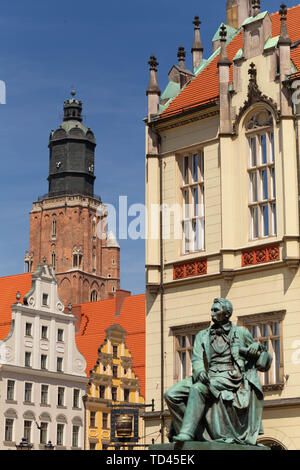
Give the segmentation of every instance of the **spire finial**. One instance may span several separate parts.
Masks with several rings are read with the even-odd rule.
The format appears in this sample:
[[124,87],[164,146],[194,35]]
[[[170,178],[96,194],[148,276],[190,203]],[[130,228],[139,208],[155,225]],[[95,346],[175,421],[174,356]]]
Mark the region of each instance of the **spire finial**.
[[159,64],[157,61],[156,57],[153,54],[152,56],[151,54],[150,59],[148,63],[150,66],[150,71],[154,71],[157,72],[157,67]]
[[150,78],[148,87],[146,93],[147,95],[151,94],[155,94],[159,96],[160,96],[160,90],[158,85],[157,76],[157,67],[159,64],[157,61],[156,57],[152,54],[148,63],[150,66]]
[[231,65],[231,62],[228,57],[226,48],[227,34],[227,29],[225,25],[223,24],[221,25],[219,36],[220,34],[221,50],[220,57],[218,63],[218,67],[222,65],[229,66]]
[[220,29],[220,40],[224,42],[225,41],[226,43],[227,37],[227,29],[225,25],[223,24]]
[[74,85],[72,85],[70,94],[72,94],[70,95],[74,98],[76,94],[76,90],[74,89]]
[[201,24],[203,23],[199,20],[199,16],[195,16],[194,19],[193,24],[195,25],[195,29],[199,29],[200,24]]
[[201,22],[199,19],[199,16],[195,16],[194,19],[193,24],[195,25],[194,30],[194,42],[192,47],[191,52],[193,55],[193,63],[194,71],[199,66],[202,61],[203,55],[203,51],[204,49],[201,41],[199,24],[200,26]]
[[248,73],[250,76],[250,81],[255,82],[256,84],[257,78],[257,70],[255,64],[252,62],[250,65],[250,67],[248,71]]
[[288,33],[287,22],[287,14],[288,12],[287,7],[283,2],[280,7],[279,13],[281,17],[281,22],[280,37],[278,43],[278,45],[291,45],[292,43]]

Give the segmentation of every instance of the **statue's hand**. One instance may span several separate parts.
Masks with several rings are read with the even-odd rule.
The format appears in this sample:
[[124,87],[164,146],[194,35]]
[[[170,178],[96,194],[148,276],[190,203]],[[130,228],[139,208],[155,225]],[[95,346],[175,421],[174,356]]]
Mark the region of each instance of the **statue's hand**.
[[205,371],[201,371],[198,376],[198,381],[204,384],[205,384],[209,383],[209,379],[207,373]]
[[259,350],[260,350],[260,344],[258,342],[254,342],[256,343],[251,344],[248,349],[248,354],[250,357],[257,358]]

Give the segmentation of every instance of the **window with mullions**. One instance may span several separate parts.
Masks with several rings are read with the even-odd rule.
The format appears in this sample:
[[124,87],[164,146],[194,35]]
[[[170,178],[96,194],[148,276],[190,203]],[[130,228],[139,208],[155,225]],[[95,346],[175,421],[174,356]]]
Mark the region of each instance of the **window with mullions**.
[[277,235],[276,193],[275,170],[275,158],[274,135],[272,125],[272,115],[263,109],[252,116],[248,123],[246,133],[248,141],[248,154],[249,198],[250,234],[250,240],[258,239]]
[[175,345],[174,343],[175,348],[174,373],[174,380],[177,381],[181,380],[192,375],[192,357],[193,349],[195,338],[198,332],[208,327],[210,322],[204,322],[195,324],[175,327],[172,328],[172,332],[174,337]]
[[182,158],[182,183],[183,217],[183,253],[189,253],[204,250],[205,244],[205,222],[204,199],[204,151],[200,151]]
[[270,353],[273,357],[272,366],[268,372],[259,372],[261,383],[266,388],[282,388],[284,380],[283,361],[283,350],[282,346],[283,336],[283,320],[285,315],[285,311],[279,311],[277,312],[265,313],[247,316],[245,317],[239,317],[239,322],[250,331],[254,340],[261,343]]

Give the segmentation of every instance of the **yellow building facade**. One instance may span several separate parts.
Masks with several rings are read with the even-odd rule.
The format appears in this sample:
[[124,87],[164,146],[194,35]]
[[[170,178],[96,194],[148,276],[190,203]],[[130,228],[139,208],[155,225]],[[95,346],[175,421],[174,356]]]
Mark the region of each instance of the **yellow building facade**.
[[[106,335],[104,343],[99,347],[98,354],[98,359],[93,370],[90,373],[90,378],[85,402],[86,412],[86,450],[112,450],[120,448],[120,440],[118,438],[117,431],[113,432],[116,438],[116,442],[112,443],[111,439],[112,415],[112,411],[117,404],[120,407],[141,410],[135,405],[143,405],[144,399],[140,394],[140,388],[139,381],[134,372],[132,366],[132,357],[130,351],[126,346],[125,339],[126,332],[119,324],[114,324],[106,330]],[[143,444],[144,428],[143,419],[139,417],[139,429],[138,433],[139,439],[136,444]],[[134,436],[134,424],[133,422],[131,438]]]
[[148,112],[146,128],[146,201],[148,213],[148,235],[146,246],[146,401],[153,399],[160,404],[160,411],[145,414],[146,434],[162,431],[162,440],[166,443],[170,417],[162,396],[168,388],[191,373],[191,356],[196,333],[210,325],[210,309],[215,297],[225,297],[233,303],[233,322],[250,330],[255,339],[267,345],[273,356],[273,364],[270,372],[261,376],[265,397],[262,442],[289,450],[300,449],[300,299],[299,174],[299,131],[300,109],[293,97],[299,70],[299,34],[295,26],[300,20],[300,6],[272,14],[259,10],[259,2],[237,1],[229,1],[226,9],[234,7],[234,22],[230,24],[231,12],[227,11],[228,24],[220,28],[213,40],[213,53],[209,59],[203,60],[198,21],[195,17],[195,39],[193,49],[193,78],[185,67],[184,61],[173,67],[166,90],[161,95],[158,83],[156,57],[150,59],[150,80],[148,88]]

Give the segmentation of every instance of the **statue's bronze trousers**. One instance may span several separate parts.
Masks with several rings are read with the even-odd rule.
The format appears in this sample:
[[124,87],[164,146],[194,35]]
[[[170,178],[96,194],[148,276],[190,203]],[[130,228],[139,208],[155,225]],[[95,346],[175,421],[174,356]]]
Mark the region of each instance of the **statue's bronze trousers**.
[[169,409],[176,434],[183,433],[187,435],[192,439],[194,438],[198,426],[204,414],[207,400],[210,393],[207,386],[199,382],[193,383],[192,378],[189,377],[174,385],[166,392],[164,396]]

